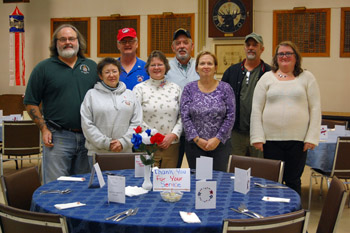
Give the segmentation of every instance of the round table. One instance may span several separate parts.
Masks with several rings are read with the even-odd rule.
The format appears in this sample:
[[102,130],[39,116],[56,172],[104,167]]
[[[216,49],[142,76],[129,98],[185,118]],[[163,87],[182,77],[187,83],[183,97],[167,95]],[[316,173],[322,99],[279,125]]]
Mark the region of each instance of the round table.
[[[245,195],[234,191],[234,179],[230,178],[235,174],[216,171],[213,171],[213,180],[217,181],[217,196],[216,209],[195,209],[195,175],[191,174],[191,192],[185,192],[182,198],[179,202],[173,203],[164,202],[161,198],[159,192],[150,192],[140,196],[126,197],[126,204],[112,203],[108,203],[107,194],[107,185],[102,188],[88,188],[88,182],[90,174],[83,175],[87,181],[81,182],[59,181],[53,181],[38,188],[33,194],[32,207],[32,211],[52,213],[60,214],[66,217],[70,233],[79,232],[90,232],[95,233],[99,232],[110,233],[120,232],[127,233],[131,232],[144,233],[150,232],[154,233],[161,232],[171,233],[192,232],[206,232],[217,233],[222,232],[223,219],[229,219],[250,218],[244,215],[230,210],[230,207],[237,208],[242,202],[251,210],[256,212],[266,217],[292,212],[301,209],[301,203],[300,196],[293,190],[289,188],[285,189],[260,188],[253,185],[255,181],[264,184],[280,184],[275,182],[260,178],[252,177],[250,191]],[[136,207],[140,208],[137,215],[129,217],[119,222],[106,221],[105,218],[127,209]],[[126,180],[126,186],[142,186],[143,178],[134,178],[134,170],[122,170],[118,171],[110,171],[116,174],[125,176]],[[187,223],[183,222],[178,211],[195,212],[201,220],[201,223]],[[61,210],[54,208],[55,204],[69,203],[71,202],[78,202],[85,203],[86,206]],[[263,196],[290,198],[290,203],[274,202],[267,202],[262,200]],[[69,188],[73,192],[66,194],[39,194],[44,190],[51,190],[56,189],[63,190]],[[95,174],[94,183],[99,183]],[[105,182],[108,177],[104,174]]]

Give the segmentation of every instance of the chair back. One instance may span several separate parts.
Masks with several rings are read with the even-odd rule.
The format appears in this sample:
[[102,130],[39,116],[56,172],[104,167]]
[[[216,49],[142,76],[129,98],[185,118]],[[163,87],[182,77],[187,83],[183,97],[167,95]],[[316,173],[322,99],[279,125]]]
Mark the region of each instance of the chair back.
[[305,210],[300,210],[295,212],[269,217],[257,219],[228,219],[224,220],[223,227],[223,233],[249,232],[250,233],[302,233],[306,232],[310,213]]
[[342,214],[347,196],[346,190],[343,183],[335,175],[332,179],[324,205],[322,210],[321,215],[316,233],[329,233],[336,232],[336,229]]
[[47,233],[68,233],[67,223],[65,218],[59,215],[55,214],[41,213],[28,211],[0,204],[0,219],[1,229],[3,233],[17,233],[21,232],[32,233],[36,233],[40,232]]
[[2,94],[4,95],[0,95],[0,109],[4,110],[3,111],[3,115],[19,114],[23,114],[23,112],[25,109],[25,107],[23,103],[23,95],[21,94]]
[[22,169],[10,175],[6,175],[1,177],[2,189],[4,197],[5,203],[13,207],[22,209],[29,210],[31,205],[32,197],[33,194],[36,189],[41,186],[39,175],[36,167],[29,167],[31,168]]
[[336,176],[341,179],[349,179],[350,177],[350,137],[338,137],[335,154],[333,164],[332,171],[330,177]]
[[251,168],[251,175],[253,176],[262,178],[282,183],[283,178],[284,166],[284,162],[280,160],[276,160],[260,158],[244,156],[234,155],[230,155],[227,172],[234,173],[234,168],[237,167],[243,169],[247,169]]
[[347,123],[347,121],[337,120],[326,119],[322,119],[321,124],[323,125],[327,125],[328,128],[335,128],[335,125],[343,125],[347,128],[348,121]]
[[33,121],[3,121],[3,136],[2,140],[3,148],[3,155],[11,155],[20,156],[27,155],[40,154],[41,150],[40,137],[40,130]]
[[147,154],[143,152],[139,152],[135,153],[96,153],[95,155],[94,162],[98,163],[100,167],[101,171],[112,170],[134,169],[135,169],[135,157],[136,155],[145,154]]

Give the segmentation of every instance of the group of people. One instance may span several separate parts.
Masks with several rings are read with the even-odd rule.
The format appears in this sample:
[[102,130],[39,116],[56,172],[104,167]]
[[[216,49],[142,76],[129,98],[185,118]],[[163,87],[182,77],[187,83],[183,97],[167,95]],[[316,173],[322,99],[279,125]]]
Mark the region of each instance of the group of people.
[[[199,53],[195,59],[190,56],[194,46],[190,32],[182,28],[175,30],[171,47],[176,56],[169,62],[163,52],[157,50],[152,51],[146,63],[136,56],[138,41],[135,30],[131,28],[119,29],[117,37],[117,45],[121,55],[118,59],[108,57],[101,60],[97,65],[91,60],[84,57],[85,40],[73,25],[61,25],[54,33],[50,47],[51,57],[39,63],[34,69],[30,77],[24,100],[28,113],[41,130],[44,144],[43,157],[43,174],[44,184],[62,175],[69,175],[89,172],[92,162],[92,154],[100,152],[132,152],[131,138],[135,128],[140,125],[144,129],[154,129],[166,136],[154,154],[155,166],[162,168],[172,168],[181,167],[185,151],[189,168],[195,168],[197,156],[208,156],[213,158],[213,169],[226,171],[229,155],[234,154],[285,160],[284,183],[300,193],[300,179],[306,160],[306,151],[315,147],[318,143],[320,119],[320,95],[316,80],[311,73],[301,68],[301,54],[292,42],[281,42],[276,49],[271,67],[260,59],[264,47],[262,37],[254,32],[245,37],[246,60],[227,68],[220,82],[215,76],[218,62],[214,54],[206,51]],[[38,106],[42,103],[42,109]]]

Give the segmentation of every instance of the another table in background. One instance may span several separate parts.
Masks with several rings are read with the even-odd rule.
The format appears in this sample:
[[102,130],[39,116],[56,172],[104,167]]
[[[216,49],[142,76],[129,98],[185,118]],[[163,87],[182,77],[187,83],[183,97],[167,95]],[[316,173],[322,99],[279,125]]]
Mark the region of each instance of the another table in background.
[[[252,186],[249,193],[245,195],[240,193],[234,192],[234,181],[230,177],[234,174],[215,171],[213,173],[213,180],[217,181],[217,196],[216,209],[195,209],[195,175],[191,175],[191,192],[185,192],[182,198],[179,202],[173,203],[164,202],[161,198],[159,192],[150,192],[144,195],[131,197],[126,197],[126,204],[108,203],[107,198],[107,187],[92,189],[87,188],[89,182],[74,182],[54,181],[44,185],[37,189],[33,195],[32,208],[33,211],[53,213],[61,214],[67,218],[68,226],[71,233],[78,232],[139,232],[137,233],[150,232],[154,233],[161,232],[173,233],[190,232],[199,232],[222,233],[222,228],[223,220],[229,218],[247,218],[247,216],[233,211],[228,208],[232,207],[236,208],[243,202],[249,209],[267,217],[287,213],[301,209],[301,203],[300,196],[293,190],[289,188],[283,189],[260,188],[253,185],[254,181],[264,184],[281,184],[260,178],[253,177],[251,181]],[[119,212],[136,207],[140,208],[137,215],[129,217],[120,222],[106,221],[105,218]],[[142,186],[143,178],[134,178],[134,170],[121,170],[112,172],[126,177],[126,186]],[[178,211],[195,212],[202,221],[198,224],[191,224],[183,222]],[[69,203],[71,202],[78,202],[85,203],[86,206],[62,210],[54,208],[54,204]],[[261,199],[266,196],[290,198],[290,203],[274,202],[266,202]],[[40,191],[56,189],[63,190],[68,188],[73,191],[68,194],[50,194],[40,195]],[[89,174],[83,175],[88,180]],[[95,184],[98,180],[95,176]],[[106,174],[104,178],[106,181]]]

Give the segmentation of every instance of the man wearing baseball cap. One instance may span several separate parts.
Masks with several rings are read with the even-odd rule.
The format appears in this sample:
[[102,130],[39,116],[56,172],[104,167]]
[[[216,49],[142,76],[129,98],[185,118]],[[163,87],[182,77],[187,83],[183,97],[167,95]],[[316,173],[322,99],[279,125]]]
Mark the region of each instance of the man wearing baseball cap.
[[230,66],[223,74],[222,80],[230,84],[234,91],[236,99],[236,119],[231,136],[232,154],[241,155],[247,155],[255,157],[263,157],[263,153],[252,146],[250,146],[250,119],[252,104],[252,100],[255,87],[261,76],[266,72],[271,70],[271,67],[259,58],[264,50],[263,39],[259,34],[253,32],[246,36],[244,49],[246,54],[246,59],[239,63]]
[[123,28],[118,31],[117,38],[117,46],[119,50],[121,55],[119,59],[122,67],[122,71],[120,75],[120,80],[126,84],[127,89],[132,90],[135,85],[148,79],[150,79],[144,67],[146,63],[140,59],[136,56],[136,52],[138,47],[138,41],[137,37],[136,32],[133,28]]
[[[187,83],[194,81],[199,80],[199,76],[195,69],[195,59],[191,57],[191,53],[194,49],[194,45],[189,31],[183,28],[179,28],[174,32],[173,37],[173,41],[171,47],[176,57],[170,60],[169,64],[171,68],[168,72],[166,76],[166,80],[173,82],[179,85],[182,90]],[[180,168],[181,166],[184,154],[185,137],[184,132],[180,138],[180,142],[179,155],[177,167]]]

